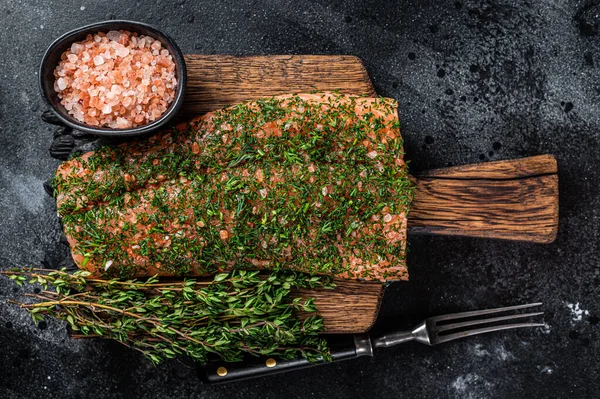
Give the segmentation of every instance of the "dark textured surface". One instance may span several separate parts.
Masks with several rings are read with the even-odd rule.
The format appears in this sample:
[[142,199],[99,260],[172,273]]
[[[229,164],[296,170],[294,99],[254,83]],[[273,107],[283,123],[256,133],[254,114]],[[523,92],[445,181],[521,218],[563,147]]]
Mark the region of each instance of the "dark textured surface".
[[482,336],[433,348],[409,344],[376,352],[376,357],[222,387],[205,386],[196,379],[193,366],[186,360],[175,360],[156,368],[136,353],[110,342],[69,340],[64,325],[50,320],[35,328],[27,314],[5,301],[20,298],[28,289],[18,289],[9,281],[0,277],[0,398],[143,398],[348,397],[464,398],[557,397],[592,398],[600,396],[600,340],[599,195],[600,87],[600,2],[594,1],[541,0],[533,1],[354,1],[220,1],[214,2],[170,1],[118,2],[1,0],[0,5],[0,237],[0,267],[48,265],[63,257],[53,202],[44,192],[41,182],[50,177],[58,162],[47,156],[53,128],[38,119],[42,110],[36,82],[38,63],[46,46],[59,34],[88,22],[117,17],[149,22],[171,34],[185,52],[246,54],[343,53],[362,57],[380,94],[397,98],[412,170],[548,153],[558,156],[561,195],[560,230],[555,244],[545,245],[439,237],[410,237],[411,282],[392,285],[387,291],[378,327],[405,326],[425,316],[445,312],[543,300],[547,328]]

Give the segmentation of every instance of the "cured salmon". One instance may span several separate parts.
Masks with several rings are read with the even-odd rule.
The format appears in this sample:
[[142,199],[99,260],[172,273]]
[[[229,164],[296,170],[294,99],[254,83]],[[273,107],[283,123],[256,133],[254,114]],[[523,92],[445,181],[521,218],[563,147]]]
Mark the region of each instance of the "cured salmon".
[[53,181],[59,214],[76,264],[96,276],[117,277],[205,275],[233,269],[287,269],[346,278],[384,281],[409,279],[406,264],[407,215],[413,194],[405,161],[396,101],[388,98],[365,98],[328,92],[323,93],[288,95],[241,103],[205,115],[151,137],[81,155],[60,165]]

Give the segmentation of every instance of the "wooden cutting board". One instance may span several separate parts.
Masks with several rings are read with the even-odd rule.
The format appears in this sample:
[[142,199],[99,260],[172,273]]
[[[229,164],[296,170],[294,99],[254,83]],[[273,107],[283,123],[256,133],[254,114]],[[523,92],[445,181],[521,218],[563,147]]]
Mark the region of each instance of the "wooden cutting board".
[[[551,154],[534,157],[431,170],[415,178],[416,192],[409,220],[409,234],[431,234],[494,238],[542,243],[550,243],[555,239],[558,227],[558,181],[556,160]],[[338,90],[342,93],[369,96],[376,96],[373,85],[361,60],[353,56],[338,55],[248,56],[242,57],[226,55],[185,55],[188,77],[185,101],[177,119],[183,121],[236,102],[281,94]],[[333,290],[304,290],[296,293],[304,297],[313,297],[329,333],[357,333],[367,331],[375,322],[383,294],[383,286],[379,283],[344,280],[336,280],[337,288]]]

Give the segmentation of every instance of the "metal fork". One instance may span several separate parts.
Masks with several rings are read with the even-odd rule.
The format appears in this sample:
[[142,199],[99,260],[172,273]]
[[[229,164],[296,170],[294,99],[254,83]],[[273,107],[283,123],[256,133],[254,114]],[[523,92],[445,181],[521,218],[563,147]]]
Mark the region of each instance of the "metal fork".
[[[388,334],[372,339],[372,346],[376,348],[388,347],[415,340],[420,343],[426,344],[431,346],[474,335],[504,330],[528,327],[542,327],[544,323],[533,323],[529,322],[494,325],[480,328],[471,328],[479,325],[503,322],[541,315],[545,312],[539,312],[520,314],[515,314],[493,317],[480,317],[539,306],[543,303],[533,303],[506,307],[474,311],[463,312],[431,317],[424,320],[413,329],[409,331],[400,331]],[[469,318],[479,318],[474,320],[458,321]],[[453,332],[451,331],[465,329],[464,331]]]
[[[529,327],[543,327],[543,323],[524,322],[514,323],[515,320],[542,315],[544,312],[522,313],[498,315],[502,313],[540,306],[541,302],[493,309],[463,312],[431,317],[424,320],[411,330],[391,332],[377,337],[372,337],[367,333],[352,336],[352,342],[343,347],[331,347],[331,354],[333,361],[340,361],[365,356],[373,356],[373,349],[394,346],[410,341],[414,341],[431,346],[474,335],[504,330]],[[211,363],[199,369],[199,377],[208,383],[221,383],[241,380],[306,368],[329,363],[325,362],[311,363],[302,358],[290,360],[276,360],[272,358],[251,362],[226,364],[222,362]]]

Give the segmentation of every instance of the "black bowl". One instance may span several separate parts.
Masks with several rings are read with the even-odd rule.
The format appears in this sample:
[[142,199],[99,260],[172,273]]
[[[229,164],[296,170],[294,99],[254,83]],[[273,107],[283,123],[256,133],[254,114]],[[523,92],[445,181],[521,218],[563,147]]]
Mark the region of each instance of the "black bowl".
[[[170,37],[151,26],[143,23],[123,20],[111,20],[87,25],[68,32],[57,39],[50,45],[43,57],[39,72],[41,95],[51,107],[58,118],[65,124],[80,131],[100,136],[119,137],[141,135],[157,131],[167,123],[177,112],[183,103],[186,83],[186,68],[182,52],[176,44]],[[69,114],[60,101],[54,87],[55,80],[53,72],[60,61],[61,54],[68,49],[73,42],[82,41],[89,34],[94,34],[98,32],[107,32],[111,30],[125,30],[147,36],[160,41],[165,48],[170,52],[176,64],[175,74],[178,81],[174,100],[160,118],[148,124],[133,128],[125,129],[118,129],[95,127],[79,122]]]

